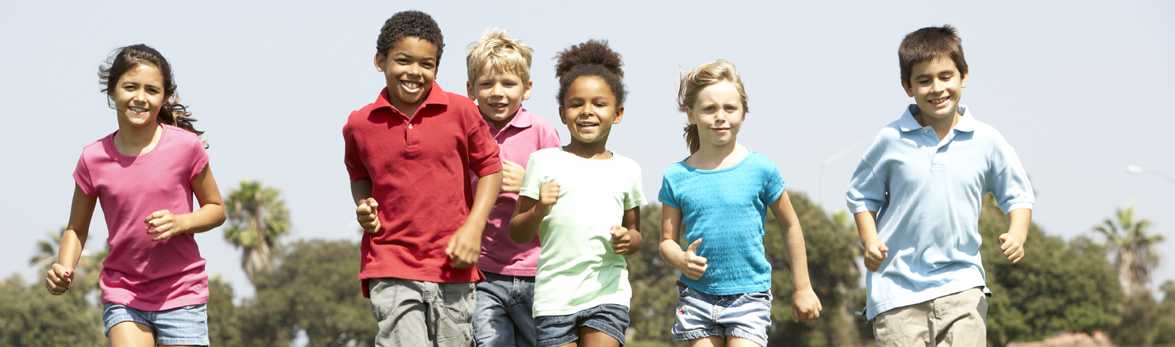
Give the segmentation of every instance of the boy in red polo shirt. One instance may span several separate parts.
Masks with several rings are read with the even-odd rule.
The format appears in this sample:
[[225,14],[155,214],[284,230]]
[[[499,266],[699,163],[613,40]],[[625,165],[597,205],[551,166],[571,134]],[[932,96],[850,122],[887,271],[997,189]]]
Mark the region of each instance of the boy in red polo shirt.
[[[378,39],[374,66],[386,76],[386,86],[373,102],[351,113],[343,129],[346,164],[359,223],[366,232],[361,243],[361,278],[364,295],[370,297],[378,323],[377,346],[467,346],[472,342],[471,319],[474,302],[474,283],[481,279],[476,267],[483,229],[501,183],[499,150],[476,106],[466,97],[444,91],[434,81],[444,44],[440,28],[427,13],[405,10],[386,20]],[[478,176],[476,192],[472,189],[472,173]]]

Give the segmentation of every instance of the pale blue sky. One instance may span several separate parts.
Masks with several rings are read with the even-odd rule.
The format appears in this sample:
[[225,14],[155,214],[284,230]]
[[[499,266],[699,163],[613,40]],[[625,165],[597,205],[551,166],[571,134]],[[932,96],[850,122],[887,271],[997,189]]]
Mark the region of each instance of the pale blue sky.
[[[1173,4],[1163,1],[1068,2],[1064,1],[929,2],[674,2],[672,6],[635,1],[451,2],[349,2],[324,5],[211,1],[184,4],[96,1],[70,3],[24,1],[7,4],[0,13],[0,77],[0,106],[5,132],[0,141],[6,165],[0,172],[0,224],[7,236],[0,246],[0,276],[16,272],[35,278],[26,264],[36,241],[66,222],[73,184],[70,175],[82,146],[117,128],[96,80],[97,67],[115,47],[142,42],[158,48],[173,64],[183,101],[190,105],[211,146],[212,166],[224,192],[243,179],[258,179],[283,191],[293,217],[293,238],[355,238],[357,234],[342,157],[341,127],[348,112],[373,99],[384,81],[371,64],[376,37],[385,18],[400,10],[414,8],[430,12],[441,25],[447,45],[437,80],[449,91],[464,92],[464,48],[490,27],[500,27],[535,47],[534,92],[527,108],[555,122],[553,58],[558,51],[589,38],[605,38],[623,55],[630,96],[624,123],[614,129],[609,147],[638,161],[643,167],[646,194],[656,194],[663,169],[686,154],[679,132],[685,117],[674,109],[678,73],[718,57],[733,61],[743,75],[752,108],[739,141],[777,161],[792,190],[808,192],[830,210],[844,209],[843,192],[852,169],[876,130],[899,115],[907,101],[899,85],[896,49],[903,35],[920,27],[950,23],[960,28],[972,73],[963,99],[980,119],[999,128],[1018,151],[1039,192],[1034,220],[1051,233],[1068,237],[1085,234],[1117,207],[1132,205],[1170,240],[1158,249],[1166,258],[1158,279],[1175,279],[1175,216],[1169,197],[1175,195],[1175,184],[1150,175],[1128,175],[1123,168],[1134,162],[1152,171],[1175,174],[1173,113],[1166,103],[1175,92]],[[197,237],[211,273],[230,279],[239,293],[252,293],[239,267],[239,253],[225,242],[218,229]],[[98,249],[106,239],[101,213],[95,215],[89,248]]]

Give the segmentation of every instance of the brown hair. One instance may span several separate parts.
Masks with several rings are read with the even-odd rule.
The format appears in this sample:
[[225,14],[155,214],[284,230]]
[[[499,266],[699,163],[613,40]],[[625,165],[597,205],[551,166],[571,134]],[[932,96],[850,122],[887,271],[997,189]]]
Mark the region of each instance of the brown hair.
[[928,27],[922,28],[906,35],[900,45],[898,54],[900,67],[901,81],[903,87],[909,88],[913,65],[944,56],[949,56],[961,74],[967,76],[968,69],[960,39],[954,26],[944,25],[940,27]]

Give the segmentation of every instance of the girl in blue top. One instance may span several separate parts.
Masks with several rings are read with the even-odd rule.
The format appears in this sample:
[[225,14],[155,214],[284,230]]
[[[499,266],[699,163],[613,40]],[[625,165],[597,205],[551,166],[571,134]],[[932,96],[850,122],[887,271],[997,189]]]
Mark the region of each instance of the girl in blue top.
[[[747,111],[747,98],[741,79],[730,62],[718,60],[699,66],[681,78],[678,99],[679,109],[688,115],[685,138],[692,155],[666,169],[659,198],[663,206],[660,254],[670,264],[681,271],[676,319],[672,334],[675,341],[689,341],[689,346],[766,346],[771,308],[771,266],[766,259],[763,242],[766,210],[771,209],[786,232],[794,282],[793,315],[801,319],[816,319],[822,308],[809,280],[804,239],[798,218],[784,189],[785,184],[775,165],[763,155],[752,152],[735,141]],[[679,230],[683,230],[689,247],[683,251],[678,242]]]

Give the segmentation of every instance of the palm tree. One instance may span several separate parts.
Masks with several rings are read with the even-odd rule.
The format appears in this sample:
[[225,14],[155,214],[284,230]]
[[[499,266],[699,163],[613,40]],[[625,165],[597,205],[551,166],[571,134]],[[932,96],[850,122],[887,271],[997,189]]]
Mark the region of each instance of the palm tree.
[[29,265],[43,271],[46,269],[58,259],[58,250],[61,238],[61,234],[65,229],[63,226],[62,230],[56,233],[51,232],[47,233],[47,237],[36,242],[36,249],[34,255],[29,258]]
[[1105,219],[1101,224],[1093,228],[1105,237],[1115,254],[1114,262],[1118,272],[1119,281],[1124,293],[1128,297],[1146,293],[1146,286],[1150,281],[1152,273],[1159,263],[1159,254],[1152,248],[1164,240],[1164,236],[1157,234],[1148,234],[1147,230],[1152,223],[1146,219],[1135,220],[1133,207],[1117,209],[1114,217]]
[[287,233],[290,227],[289,213],[278,189],[263,186],[259,181],[247,180],[241,182],[237,188],[230,193],[226,202],[226,213],[228,217],[228,226],[224,236],[227,241],[242,250],[242,267],[250,281],[254,281],[256,274],[270,269],[272,257],[277,238]]

